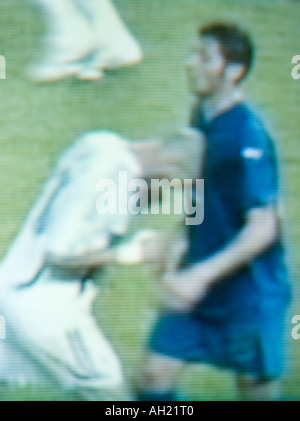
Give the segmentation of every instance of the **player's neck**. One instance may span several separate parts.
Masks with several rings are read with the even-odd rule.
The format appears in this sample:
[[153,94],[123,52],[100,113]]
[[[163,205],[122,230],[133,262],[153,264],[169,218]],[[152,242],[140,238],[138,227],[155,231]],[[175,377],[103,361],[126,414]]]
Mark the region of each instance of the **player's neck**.
[[223,113],[232,108],[243,100],[243,92],[239,87],[235,86],[225,86],[213,94],[203,98],[203,110],[206,121],[210,121],[219,115]]

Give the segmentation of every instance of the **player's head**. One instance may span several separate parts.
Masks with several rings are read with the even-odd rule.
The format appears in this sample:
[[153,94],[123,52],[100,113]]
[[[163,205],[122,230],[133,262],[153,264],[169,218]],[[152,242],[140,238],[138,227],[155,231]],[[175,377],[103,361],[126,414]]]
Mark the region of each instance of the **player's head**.
[[205,142],[203,134],[192,128],[186,127],[170,135],[163,139],[138,142],[133,142],[131,147],[138,159],[143,169],[145,178],[164,178],[171,179],[175,178],[184,179],[196,178],[199,168],[199,164],[201,153],[204,148]]
[[200,28],[191,53],[187,62],[187,68],[191,90],[195,93],[202,95],[208,95],[217,91],[226,83],[230,83],[233,85],[240,83],[248,73],[253,61],[253,46],[248,34],[236,25],[223,23],[215,23]]
[[200,162],[202,161],[202,157],[206,142],[203,133],[191,127],[184,127],[176,131],[165,138],[161,152],[161,163],[163,164],[166,171],[165,178],[193,179],[198,178],[200,171]]

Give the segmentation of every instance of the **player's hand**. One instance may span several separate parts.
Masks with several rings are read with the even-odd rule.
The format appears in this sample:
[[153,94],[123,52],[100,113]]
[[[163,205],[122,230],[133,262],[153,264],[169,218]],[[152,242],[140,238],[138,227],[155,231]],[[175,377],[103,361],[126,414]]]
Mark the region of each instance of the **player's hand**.
[[127,265],[134,264],[140,264],[146,262],[151,262],[160,263],[164,255],[164,246],[163,236],[158,233],[157,231],[149,229],[144,229],[139,231],[134,235],[132,239],[124,243],[117,247],[116,259],[116,263],[121,264]]
[[201,301],[206,295],[212,283],[212,278],[213,270],[205,263],[201,264],[198,264],[196,268],[193,267],[176,272],[170,272],[165,275],[162,283],[165,299],[166,305],[176,310],[176,306],[180,311],[185,310],[189,310],[193,308],[195,304]]
[[195,303],[190,300],[186,300],[186,299],[177,295],[173,294],[168,291],[163,291],[162,293],[161,300],[161,304],[162,308],[168,310],[168,311],[186,313],[191,311],[195,305]]

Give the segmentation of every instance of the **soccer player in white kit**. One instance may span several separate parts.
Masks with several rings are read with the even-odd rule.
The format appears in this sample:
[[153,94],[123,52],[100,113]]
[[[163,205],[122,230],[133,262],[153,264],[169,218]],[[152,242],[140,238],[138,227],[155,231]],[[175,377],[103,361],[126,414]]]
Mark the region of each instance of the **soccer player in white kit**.
[[[0,382],[22,385],[46,383],[51,384],[89,400],[108,400],[121,399],[127,393],[120,362],[113,348],[97,324],[92,313],[92,305],[98,290],[92,278],[94,269],[112,261],[121,264],[136,264],[146,260],[151,261],[162,255],[163,242],[159,240],[160,246],[156,246],[156,255],[149,258],[142,242],[152,238],[153,233],[145,230],[132,236],[128,243],[113,243],[112,239],[130,233],[131,214],[99,215],[96,208],[97,192],[95,187],[99,179],[108,178],[116,181],[120,171],[126,171],[129,179],[154,175],[160,172],[178,174],[180,166],[185,168],[193,166],[192,160],[198,163],[197,149],[182,145],[192,158],[187,162],[182,150],[171,155],[170,150],[163,152],[160,142],[139,143],[129,142],[117,134],[108,131],[89,132],[78,139],[61,157],[50,180],[45,185],[41,195],[29,214],[19,234],[8,251],[0,266],[0,313],[6,319],[6,339],[0,341]],[[199,141],[198,133],[196,138],[189,135],[189,141]]]
[[142,49],[136,38],[128,28],[111,0],[33,0],[40,6],[46,21],[47,29],[46,41],[47,49],[45,60],[30,67],[29,74],[34,81],[41,82],[50,82],[72,76],[85,80],[98,80],[104,75],[104,71],[135,65],[143,59]]
[[[78,140],[61,158],[52,176],[45,186],[41,196],[30,212],[21,230],[0,266],[0,313],[6,318],[6,339],[0,343],[0,379],[9,383],[23,385],[44,382],[61,386],[64,390],[81,393],[87,399],[99,399],[105,390],[110,396],[115,397],[114,392],[122,387],[123,379],[120,363],[113,349],[97,325],[92,315],[92,303],[97,290],[90,276],[90,268],[84,265],[74,269],[66,267],[64,263],[65,256],[74,256],[95,248],[100,252],[109,246],[111,236],[124,234],[128,229],[128,217],[101,217],[96,210],[96,194],[95,186],[98,179],[104,176],[114,177],[119,168],[125,170],[133,176],[139,175],[140,167],[136,160],[126,147],[126,143],[118,136],[108,132],[88,133]],[[61,258],[61,265],[53,265],[48,261],[47,254]]]

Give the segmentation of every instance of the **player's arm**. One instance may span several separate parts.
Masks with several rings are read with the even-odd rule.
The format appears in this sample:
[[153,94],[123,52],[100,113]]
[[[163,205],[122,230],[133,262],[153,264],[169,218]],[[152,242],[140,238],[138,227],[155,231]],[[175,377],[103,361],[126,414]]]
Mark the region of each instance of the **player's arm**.
[[49,265],[60,266],[73,269],[85,267],[99,267],[105,264],[111,263],[115,261],[115,256],[114,249],[107,248],[109,249],[101,249],[79,254],[72,254],[58,255],[51,253],[47,253],[45,257],[45,262]]
[[244,266],[248,264],[262,253],[276,240],[278,233],[278,220],[277,213],[273,206],[250,209],[246,215],[246,221],[244,226],[233,240],[218,252],[201,262],[193,265],[187,269],[176,273],[170,273],[165,276],[164,282],[164,286],[167,291],[185,302],[187,306],[192,305],[204,296],[209,288],[214,284],[221,281],[225,277],[235,272]]
[[234,273],[260,255],[274,242],[278,235],[278,217],[276,207],[278,195],[278,183],[274,152],[265,131],[250,119],[245,124],[239,143],[229,151],[231,160],[237,163],[239,183],[239,197],[237,207],[244,216],[244,224],[234,237],[222,248],[205,260],[177,273],[167,275],[164,284],[166,289],[176,296],[181,298],[189,306],[203,298],[209,288],[227,276]]
[[120,264],[125,265],[138,264],[144,262],[159,262],[163,254],[163,248],[166,241],[163,236],[152,230],[144,229],[135,234],[132,238],[119,244],[102,249],[94,250],[88,250],[80,254],[74,254],[56,255],[48,253],[46,256],[46,263],[53,265],[71,268],[90,267],[99,267],[106,264]]
[[266,250],[276,239],[278,235],[278,221],[277,214],[274,207],[270,207],[258,208],[248,211],[246,218],[246,223],[244,227],[239,233],[236,238],[221,251],[207,260],[207,263],[211,269],[211,281],[213,282],[234,272],[250,262]]

